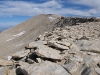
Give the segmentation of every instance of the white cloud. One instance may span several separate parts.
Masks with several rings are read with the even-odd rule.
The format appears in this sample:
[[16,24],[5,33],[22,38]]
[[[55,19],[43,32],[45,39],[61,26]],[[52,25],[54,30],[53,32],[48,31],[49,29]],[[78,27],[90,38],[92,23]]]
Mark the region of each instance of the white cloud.
[[72,2],[76,4],[81,4],[89,6],[95,8],[100,8],[100,0],[69,0]]
[[71,3],[82,5],[89,6],[90,8],[87,12],[91,14],[92,16],[93,14],[96,15],[100,16],[99,13],[100,15],[100,0],[70,0],[70,2],[73,2]]
[[76,9],[72,7],[68,8],[70,7],[63,7],[63,3],[60,3],[63,1],[59,0],[60,1],[56,0],[49,0],[49,1],[42,3],[24,2],[26,1],[2,1],[0,4],[0,16],[11,16],[15,15],[28,16],[33,16],[39,14],[44,14],[42,13],[47,14],[56,14],[63,15],[67,15],[71,14],[72,15],[87,16],[98,15],[100,12],[98,9],[100,9],[100,4],[99,0],[95,1],[96,0],[70,0],[69,2],[73,3],[78,4],[84,5],[92,7],[92,8],[88,10],[84,10]]

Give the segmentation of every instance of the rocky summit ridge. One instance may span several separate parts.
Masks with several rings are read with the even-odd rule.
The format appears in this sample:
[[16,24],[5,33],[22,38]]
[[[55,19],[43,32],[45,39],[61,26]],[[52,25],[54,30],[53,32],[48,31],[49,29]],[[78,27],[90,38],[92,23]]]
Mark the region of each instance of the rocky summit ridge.
[[[33,20],[33,19],[28,20],[28,24],[29,23],[34,23],[34,25],[33,26],[29,24],[32,27],[29,29],[28,30],[27,22],[25,22],[19,25],[14,28],[7,30],[1,33],[0,32],[0,37],[4,32],[4,34],[8,32],[12,35],[12,31],[15,38],[7,41],[7,42],[11,42],[11,44],[18,41],[20,39],[19,41],[23,42],[21,40],[25,41],[25,45],[22,45],[16,46],[19,47],[17,51],[16,50],[13,52],[7,54],[9,55],[1,58],[0,59],[0,75],[100,75],[100,19],[98,18],[86,18],[72,17],[68,18],[56,15],[49,14],[47,15],[41,14],[43,15],[36,16],[34,20],[39,19],[39,18],[43,18],[44,19],[39,22],[37,21],[38,24],[36,24],[36,21],[32,22]],[[22,30],[24,30],[24,28],[22,27],[22,29],[20,28],[20,31],[24,31],[18,34],[14,35],[14,32],[11,30],[17,31],[14,29],[24,26],[24,24],[27,29],[27,32]],[[38,31],[33,29],[34,30],[30,30],[30,29],[35,26],[35,24],[39,26],[40,23],[41,25]],[[41,27],[42,25],[45,26],[47,25],[47,29],[43,30],[41,29],[46,27]],[[29,40],[29,39],[24,38],[26,37],[28,38],[31,37],[30,40],[31,41],[26,41]],[[34,36],[37,34],[39,36]],[[9,51],[9,47],[7,47],[8,49]],[[37,27],[34,28],[38,29]],[[30,34],[29,35],[29,30],[30,32]],[[36,33],[38,32],[39,34]],[[16,40],[17,40],[17,41],[13,41]]]

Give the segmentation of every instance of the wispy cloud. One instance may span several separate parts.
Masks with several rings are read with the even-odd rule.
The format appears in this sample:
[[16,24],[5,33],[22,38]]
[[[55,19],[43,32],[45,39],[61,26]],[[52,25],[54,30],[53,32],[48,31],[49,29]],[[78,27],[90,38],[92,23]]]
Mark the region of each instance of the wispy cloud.
[[76,4],[83,5],[91,7],[87,12],[91,14],[92,15],[100,16],[100,0],[70,0],[70,2]]
[[28,16],[33,16],[39,14],[44,14],[42,13],[47,14],[55,14],[66,15],[70,15],[68,14],[72,15],[87,16],[93,16],[97,15],[95,16],[100,16],[99,13],[100,13],[99,8],[100,10],[100,4],[99,0],[94,1],[96,0],[74,0],[64,1],[66,2],[70,2],[72,4],[78,4],[88,6],[92,8],[87,10],[85,9],[86,10],[82,9],[76,9],[73,7],[63,7],[63,2],[61,0],[57,1],[59,0],[47,0],[46,2],[42,3],[27,2],[23,1],[4,1],[0,2],[0,16],[11,16],[15,15]]

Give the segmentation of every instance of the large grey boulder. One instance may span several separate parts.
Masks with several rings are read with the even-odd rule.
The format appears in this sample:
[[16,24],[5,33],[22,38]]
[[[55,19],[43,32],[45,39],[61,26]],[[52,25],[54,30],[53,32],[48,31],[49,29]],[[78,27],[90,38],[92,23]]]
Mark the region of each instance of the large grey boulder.
[[49,62],[50,61],[45,61],[43,62],[38,64],[34,64],[30,66],[22,66],[20,67],[20,71],[25,75],[70,75],[63,67],[55,63]]
[[66,64],[62,65],[65,69],[67,71],[71,74],[75,73],[78,69],[79,67],[79,63],[71,60],[68,60]]
[[35,51],[38,56],[45,58],[58,59],[64,59],[64,58],[61,54],[60,56],[60,51],[50,48],[44,45],[43,44],[40,48],[39,46],[39,49]]
[[87,51],[95,53],[100,53],[100,40],[88,40],[90,41],[86,40],[80,40],[76,42],[78,46],[81,51]]

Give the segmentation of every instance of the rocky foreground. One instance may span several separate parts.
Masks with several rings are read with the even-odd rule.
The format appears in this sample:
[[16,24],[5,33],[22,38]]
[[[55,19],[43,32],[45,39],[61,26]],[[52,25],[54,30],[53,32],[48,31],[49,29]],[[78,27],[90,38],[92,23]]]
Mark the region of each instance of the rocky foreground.
[[34,41],[26,45],[25,49],[15,53],[8,56],[8,59],[3,59],[5,58],[0,59],[0,75],[100,75],[100,22],[88,22],[84,23],[80,23],[79,25],[69,26],[65,26],[62,28],[59,27],[54,29],[52,32],[46,32],[42,35],[41,35]]

